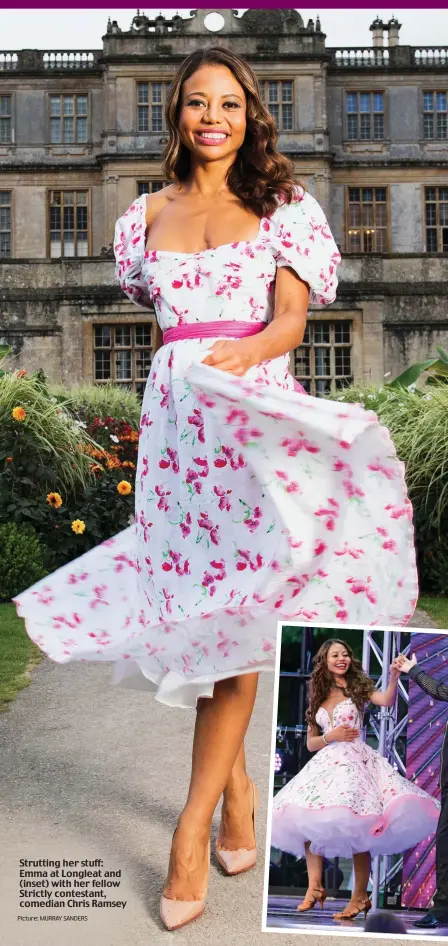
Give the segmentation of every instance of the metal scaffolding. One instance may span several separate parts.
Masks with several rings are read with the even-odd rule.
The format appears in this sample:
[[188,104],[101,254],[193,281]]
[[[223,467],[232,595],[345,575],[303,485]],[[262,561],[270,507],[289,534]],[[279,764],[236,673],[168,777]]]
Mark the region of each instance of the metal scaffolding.
[[[407,726],[408,718],[408,694],[399,678],[396,702],[393,707],[377,707],[371,706],[367,713],[369,724],[378,739],[378,752],[405,777],[406,768],[397,750],[397,741]],[[386,691],[389,680],[389,668],[392,661],[401,653],[407,654],[410,645],[401,651],[400,647],[402,631],[383,631],[383,644],[382,648],[373,638],[374,629],[366,629],[364,633],[362,663],[364,672],[369,675],[372,655],[376,657],[381,669],[381,675],[378,681],[378,688],[382,691]],[[377,909],[380,889],[385,888],[402,868],[403,856],[391,867],[391,856],[378,856],[372,859],[372,908]],[[398,702],[400,698],[405,702],[406,712],[402,719],[398,722]],[[366,728],[364,728],[363,735],[364,741],[366,737]]]

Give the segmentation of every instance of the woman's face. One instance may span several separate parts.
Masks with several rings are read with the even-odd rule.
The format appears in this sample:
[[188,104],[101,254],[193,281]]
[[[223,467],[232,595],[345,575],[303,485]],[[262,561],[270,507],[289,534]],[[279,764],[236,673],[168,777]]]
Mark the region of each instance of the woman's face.
[[332,644],[327,652],[327,666],[330,673],[336,677],[344,677],[350,668],[351,661],[346,647],[341,644]]
[[223,65],[203,65],[191,77],[184,82],[181,92],[181,106],[178,125],[182,142],[201,162],[205,162],[224,159],[236,154],[244,142],[246,130],[246,99],[244,90],[230,70]]

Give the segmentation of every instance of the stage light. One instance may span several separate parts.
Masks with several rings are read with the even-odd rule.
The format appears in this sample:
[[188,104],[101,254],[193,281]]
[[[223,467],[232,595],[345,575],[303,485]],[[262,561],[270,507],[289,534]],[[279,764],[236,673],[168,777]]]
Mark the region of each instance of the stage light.
[[276,750],[275,758],[274,769],[275,774],[279,774],[283,768],[284,758],[285,753],[280,750]]

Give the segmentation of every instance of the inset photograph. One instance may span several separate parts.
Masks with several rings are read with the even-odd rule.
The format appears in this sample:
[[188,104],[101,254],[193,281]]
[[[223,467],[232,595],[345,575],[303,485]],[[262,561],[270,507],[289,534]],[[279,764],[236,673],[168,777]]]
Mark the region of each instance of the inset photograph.
[[448,747],[445,737],[448,703],[448,633],[433,631],[310,625],[283,625],[277,656],[276,717],[273,725],[263,927],[263,931],[338,933],[358,935],[360,931],[413,936],[448,937]]

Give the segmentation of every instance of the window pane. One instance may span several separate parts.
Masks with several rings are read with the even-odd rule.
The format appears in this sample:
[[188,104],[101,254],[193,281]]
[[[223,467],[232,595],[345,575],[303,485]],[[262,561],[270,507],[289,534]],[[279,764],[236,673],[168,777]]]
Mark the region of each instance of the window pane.
[[125,346],[129,347],[131,344],[131,326],[124,325],[122,326],[117,326],[115,329],[115,346]]
[[61,101],[60,96],[50,96],[50,117],[59,117],[61,114]]
[[374,223],[374,209],[372,204],[365,203],[367,204],[363,204],[362,211],[362,222],[364,227],[373,227]]
[[448,201],[448,187],[440,187],[438,191],[439,200],[442,201]]
[[326,376],[330,375],[330,348],[315,348],[315,370],[316,376]]
[[279,121],[279,105],[274,104],[270,104],[269,109],[272,116],[278,127]]
[[361,114],[360,117],[360,140],[370,140],[371,136],[371,115]]
[[348,235],[348,252],[357,253],[361,251],[361,234],[359,230],[349,230]]
[[268,89],[269,103],[274,102],[278,102],[278,82],[272,81],[268,81]]
[[349,204],[349,213],[348,222],[350,228],[355,228],[360,227],[361,223],[361,206],[358,204]]
[[331,387],[330,382],[322,379],[318,379],[315,383],[316,389],[316,394],[317,396],[321,395],[322,396],[331,392]]
[[162,83],[152,83],[152,103],[162,103]]
[[373,93],[373,108],[374,112],[384,112],[384,97],[383,93]]
[[424,111],[428,112],[432,112],[434,107],[433,100],[433,93],[431,92],[424,92]]
[[116,376],[117,380],[132,380],[131,361],[132,356],[130,351],[123,350],[115,353],[115,360]]
[[78,191],[76,196],[77,200],[76,201],[78,205],[83,205],[87,206],[88,200],[88,196],[87,192],[82,192]]
[[95,380],[105,380],[110,379],[111,375],[110,370],[110,352],[95,351]]
[[94,331],[94,338],[96,347],[110,347],[111,343],[111,330],[110,326],[104,325],[96,325]]
[[364,240],[363,241],[364,244],[363,247],[364,252],[368,253],[374,251],[374,235],[373,231],[369,230],[364,230],[363,235]]
[[138,132],[149,132],[149,127],[148,108],[146,107],[138,107]]
[[337,348],[335,351],[335,376],[350,375],[351,371],[351,353],[350,349],[342,348]]
[[77,96],[77,115],[87,116],[87,96]]
[[357,115],[347,115],[347,136],[349,140],[355,140],[358,135],[358,120]]
[[387,233],[386,229],[381,228],[377,228],[374,235],[374,247],[377,252],[385,252],[387,247]]
[[293,85],[292,81],[283,81],[282,84],[282,101],[288,103],[292,103],[293,99]]
[[63,139],[64,143],[72,143],[74,140],[74,119],[65,117],[63,120]]
[[371,105],[371,98],[370,93],[360,93],[359,98],[359,109],[360,113],[370,113]]
[[77,119],[77,141],[81,143],[87,142],[87,120],[84,116]]
[[437,222],[437,204],[430,204],[426,203],[426,222],[427,226],[435,226]]
[[350,343],[351,339],[350,329],[351,327],[351,323],[343,321],[345,322],[335,322],[335,343]]
[[0,143],[5,144],[9,144],[12,140],[12,135],[11,118],[0,118]]
[[447,122],[447,114],[441,114],[437,116],[436,129],[436,135],[438,139],[447,139],[447,131],[448,127]]
[[357,93],[347,93],[346,98],[346,107],[347,113],[357,113]]
[[373,120],[374,122],[374,139],[379,140],[384,138],[384,116],[379,114],[374,116]]
[[424,139],[430,139],[434,138],[434,119],[432,113],[431,115],[425,114],[423,123],[424,135]]
[[427,242],[427,252],[437,252],[437,230],[428,228],[426,232]]
[[448,203],[441,203],[440,206],[439,210],[440,214],[440,225],[443,226],[448,226]]
[[445,253],[446,252],[448,252],[448,228],[444,228],[442,231],[442,240],[441,251]]
[[50,121],[50,133],[51,143],[61,143],[61,123],[59,118],[52,118]]
[[0,206],[0,231],[10,231],[11,227],[11,212],[9,207]]
[[0,233],[0,258],[9,258],[11,255],[11,239],[9,233]]
[[377,227],[387,227],[387,213],[386,204],[381,204],[377,203],[375,210],[375,221]]
[[296,349],[294,355],[294,370],[296,377],[310,376],[310,349],[301,347]]
[[436,188],[432,187],[428,187],[425,189],[426,199],[428,201],[436,201],[437,197],[436,190]]
[[363,202],[370,202],[370,204],[373,200],[373,189],[371,188],[363,188],[362,191],[362,198]]
[[375,198],[377,203],[382,202],[380,203],[385,203],[386,201],[386,192],[385,188],[376,188],[375,191]]
[[11,95],[0,95],[0,116],[5,117],[10,117],[12,113],[11,108]]
[[157,105],[153,105],[152,108],[152,124],[151,122],[153,132],[158,132],[163,130],[162,118],[163,118],[162,110],[162,106]]
[[352,202],[359,202],[360,200],[360,189],[358,188],[349,188],[349,201]]
[[148,350],[140,350],[136,352],[136,378],[146,378],[148,374],[151,367],[151,352]]
[[151,330],[150,325],[137,325],[135,328],[135,342],[137,346],[150,346],[151,342]]
[[149,87],[148,83],[138,83],[138,102],[141,104],[145,104],[149,102]]
[[437,92],[436,95],[436,110],[439,112],[447,112],[447,94],[444,92]]
[[282,105],[282,124],[283,130],[292,130],[293,125],[292,124],[292,105]]
[[313,340],[315,344],[330,344],[330,324],[326,322],[322,322],[320,323],[313,323]]
[[66,117],[74,114],[74,97],[70,96],[64,96],[63,101],[63,113]]
[[7,191],[0,191],[0,206],[9,206],[11,202],[11,192]]

